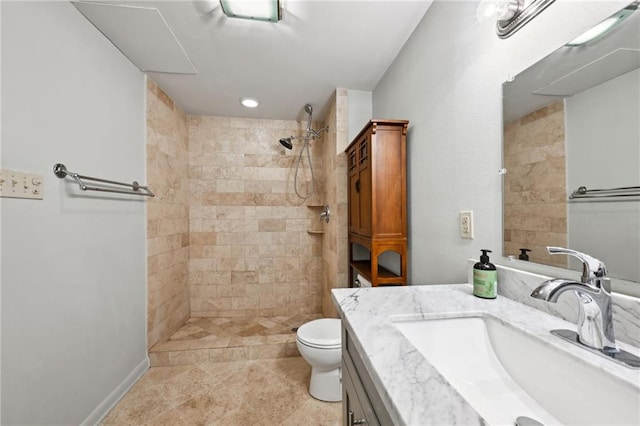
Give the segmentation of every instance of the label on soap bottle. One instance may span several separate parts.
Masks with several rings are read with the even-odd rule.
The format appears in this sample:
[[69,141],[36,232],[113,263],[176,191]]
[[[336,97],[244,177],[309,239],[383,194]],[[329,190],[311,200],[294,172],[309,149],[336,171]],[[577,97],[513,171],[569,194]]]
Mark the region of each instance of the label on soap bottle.
[[478,297],[493,299],[497,297],[497,270],[483,270],[473,269],[473,294]]

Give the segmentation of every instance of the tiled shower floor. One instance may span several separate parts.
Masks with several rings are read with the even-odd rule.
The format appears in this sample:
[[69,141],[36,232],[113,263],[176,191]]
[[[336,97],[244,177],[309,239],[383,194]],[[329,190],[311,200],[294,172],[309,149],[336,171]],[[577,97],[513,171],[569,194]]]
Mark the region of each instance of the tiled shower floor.
[[290,316],[243,318],[192,318],[167,341],[154,345],[149,354],[152,366],[168,366],[196,364],[207,362],[222,362],[299,356],[295,341],[295,332],[291,330],[313,319],[321,318],[320,314],[299,314]]

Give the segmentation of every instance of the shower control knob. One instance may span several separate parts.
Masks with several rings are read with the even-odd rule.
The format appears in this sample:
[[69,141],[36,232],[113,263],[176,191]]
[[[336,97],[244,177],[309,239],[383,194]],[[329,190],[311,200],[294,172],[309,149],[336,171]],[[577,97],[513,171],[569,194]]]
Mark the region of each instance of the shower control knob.
[[324,222],[329,223],[330,219],[330,209],[329,205],[326,205],[323,210],[320,214],[320,219],[326,221]]

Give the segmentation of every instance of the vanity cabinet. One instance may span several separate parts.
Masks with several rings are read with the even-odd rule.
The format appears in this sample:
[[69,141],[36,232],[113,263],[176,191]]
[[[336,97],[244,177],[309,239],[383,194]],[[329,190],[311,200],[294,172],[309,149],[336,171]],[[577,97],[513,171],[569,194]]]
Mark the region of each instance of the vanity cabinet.
[[360,425],[376,426],[393,424],[389,415],[382,403],[379,395],[373,386],[373,383],[362,362],[362,358],[353,343],[347,331],[343,326],[342,333],[343,350],[342,355],[342,397],[343,425],[347,426]]
[[[406,136],[408,125],[408,120],[370,120],[346,149],[349,187],[348,194],[348,217],[350,281],[356,271],[371,281],[373,286],[384,285],[407,285],[407,220],[406,197]],[[395,251],[400,257],[399,275],[394,273],[378,265],[378,256],[385,251]],[[355,258],[354,253],[354,243],[364,247],[369,253],[368,259]]]

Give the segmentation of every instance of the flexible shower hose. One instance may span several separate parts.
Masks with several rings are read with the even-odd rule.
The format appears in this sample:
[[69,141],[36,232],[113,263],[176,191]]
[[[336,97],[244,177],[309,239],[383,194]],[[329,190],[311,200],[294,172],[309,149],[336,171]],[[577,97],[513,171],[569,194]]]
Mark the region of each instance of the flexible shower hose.
[[[304,143],[297,160],[295,173],[294,176],[294,189],[297,196],[302,199],[306,200],[311,197],[314,193],[315,189],[315,178],[309,148],[309,140],[314,138],[305,138]],[[308,160],[311,174],[311,190],[302,196],[298,190],[297,179],[298,175],[303,154],[306,150]]]

